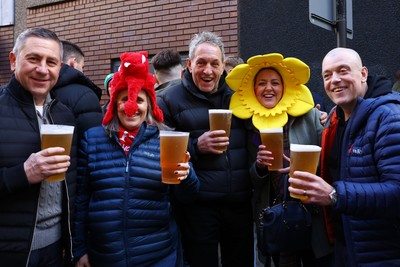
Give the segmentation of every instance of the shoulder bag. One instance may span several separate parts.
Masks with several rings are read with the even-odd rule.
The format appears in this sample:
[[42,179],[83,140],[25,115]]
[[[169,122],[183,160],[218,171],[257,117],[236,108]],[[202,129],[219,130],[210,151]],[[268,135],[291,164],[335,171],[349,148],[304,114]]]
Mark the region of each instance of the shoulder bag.
[[300,201],[288,198],[288,177],[284,177],[284,182],[283,199],[281,203],[275,204],[277,197],[274,201],[273,206],[269,206],[261,211],[259,221],[257,238],[258,240],[257,244],[259,249],[266,255],[271,255],[283,252],[287,252],[303,250],[311,247],[311,228],[312,220],[311,215],[306,206]]

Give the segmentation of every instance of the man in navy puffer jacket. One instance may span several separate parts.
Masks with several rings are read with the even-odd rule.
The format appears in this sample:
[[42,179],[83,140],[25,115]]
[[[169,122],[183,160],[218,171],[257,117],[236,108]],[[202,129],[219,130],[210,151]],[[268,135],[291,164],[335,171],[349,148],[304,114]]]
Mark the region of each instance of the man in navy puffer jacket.
[[[325,89],[328,95],[337,106],[330,115],[328,123],[323,133],[321,163],[321,178],[304,172],[296,172],[289,180],[295,187],[303,189],[288,188],[291,192],[309,196],[305,201],[325,206],[326,227],[331,240],[335,245],[335,266],[400,266],[400,152],[400,94],[390,92],[384,81],[368,75],[368,69],[364,67],[358,54],[354,50],[343,48],[335,48],[325,56],[322,67]],[[376,90],[372,91],[372,83]]]
[[[71,218],[73,211],[76,171],[76,136],[73,140],[71,152],[71,157],[59,154],[65,151],[60,146],[41,150],[40,124],[56,124],[75,125],[75,120],[72,112],[49,92],[57,81],[61,65],[61,43],[55,33],[43,28],[30,28],[20,34],[10,55],[11,70],[15,71],[9,82],[4,88],[0,95],[0,251],[0,266],[63,266],[63,259],[71,263],[72,258],[71,249]],[[44,180],[51,175],[65,172],[68,168],[65,180],[58,182],[48,182]]]

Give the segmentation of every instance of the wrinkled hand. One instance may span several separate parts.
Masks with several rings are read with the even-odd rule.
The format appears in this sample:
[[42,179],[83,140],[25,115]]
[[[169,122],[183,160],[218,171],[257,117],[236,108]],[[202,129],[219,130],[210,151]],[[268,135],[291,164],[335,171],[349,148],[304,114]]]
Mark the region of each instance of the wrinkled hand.
[[328,116],[327,112],[321,111],[320,108],[321,108],[320,104],[318,104],[315,106],[320,112],[320,123],[321,125],[325,125],[326,122],[328,118]]
[[[259,145],[259,149],[257,153],[256,161],[256,165],[258,169],[262,169],[267,168],[272,165],[272,164],[269,162],[275,158],[272,156],[272,152],[267,150],[265,145]],[[289,173],[289,171],[290,167],[287,167],[277,170],[279,173]],[[290,158],[286,157],[288,156],[283,155],[284,159],[290,162]]]
[[307,172],[295,171],[293,174],[294,177],[290,177],[288,181],[290,184],[289,188],[289,192],[295,194],[300,195],[304,195],[309,196],[301,202],[308,203],[312,203],[317,204],[322,206],[326,206],[331,205],[332,202],[330,196],[329,198],[329,194],[332,190],[334,188],[330,185],[320,177],[316,175]]
[[175,172],[175,175],[178,176],[177,179],[183,181],[181,180],[185,180],[188,176],[190,172],[190,167],[189,163],[188,163],[190,159],[190,155],[189,152],[186,152],[186,157],[184,162],[180,163],[178,163],[178,168]]
[[48,178],[49,176],[61,173],[66,172],[70,164],[70,156],[66,155],[59,155],[65,152],[65,149],[60,147],[51,147],[32,154],[29,157],[24,163],[24,169],[30,184],[38,183]]
[[229,145],[229,138],[225,136],[222,135],[226,134],[224,130],[217,130],[213,131],[208,131],[202,134],[198,139],[197,146],[200,152],[205,154],[208,153],[217,154],[221,154],[224,152],[216,148],[221,147]]
[[88,255],[86,254],[84,255],[83,255],[75,265],[75,267],[89,267],[91,266],[89,262]]

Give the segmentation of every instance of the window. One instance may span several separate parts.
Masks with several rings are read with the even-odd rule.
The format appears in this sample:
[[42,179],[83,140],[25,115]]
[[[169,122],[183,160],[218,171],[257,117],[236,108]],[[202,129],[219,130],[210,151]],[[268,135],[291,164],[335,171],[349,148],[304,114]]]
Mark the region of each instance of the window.
[[14,0],[0,0],[0,26],[3,26],[14,25]]

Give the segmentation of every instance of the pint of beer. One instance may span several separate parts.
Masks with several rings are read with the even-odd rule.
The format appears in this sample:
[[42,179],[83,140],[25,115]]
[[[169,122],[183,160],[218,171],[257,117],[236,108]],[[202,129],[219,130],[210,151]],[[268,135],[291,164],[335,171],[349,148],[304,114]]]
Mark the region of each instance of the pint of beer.
[[280,169],[283,167],[283,129],[281,126],[280,128],[266,129],[264,129],[260,130],[260,133],[262,144],[265,145],[267,150],[271,152],[272,152],[272,156],[274,159],[269,162],[273,165],[272,166],[268,166],[268,170],[273,171]]
[[185,161],[187,148],[188,144],[189,134],[188,132],[162,131],[160,131],[160,162],[162,170],[162,182],[166,184],[179,184],[180,182],[174,172],[178,169],[177,164]]
[[[302,171],[311,173],[316,174],[318,166],[321,147],[314,145],[310,145],[290,144],[290,177],[296,177],[293,175],[294,171]],[[301,199],[305,199],[308,197],[306,196],[289,193],[291,197]]]
[[[41,148],[42,150],[46,148],[53,147],[63,147],[66,151],[62,154],[70,155],[72,141],[74,129],[74,126],[61,125],[49,124],[42,124],[40,129],[41,137]],[[45,180],[48,182],[56,182],[61,181],[65,179],[65,173],[61,173],[51,176]]]
[[[210,129],[211,131],[218,130],[225,130],[226,134],[224,136],[230,137],[230,133],[232,114],[232,110],[220,109],[210,109],[209,112],[209,117]],[[227,150],[227,146],[223,146],[225,147],[217,147],[217,149],[221,151],[225,151]]]

